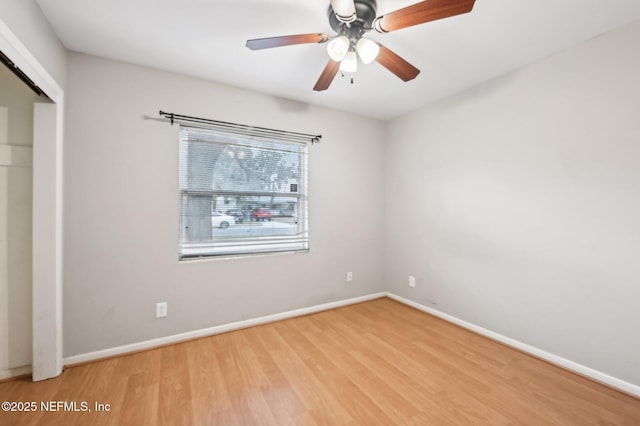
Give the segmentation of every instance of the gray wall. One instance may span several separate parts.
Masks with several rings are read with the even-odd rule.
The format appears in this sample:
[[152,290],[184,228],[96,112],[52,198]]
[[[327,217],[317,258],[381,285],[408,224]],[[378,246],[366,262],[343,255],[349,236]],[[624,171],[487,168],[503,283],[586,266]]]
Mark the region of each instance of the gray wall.
[[[64,313],[65,357],[374,292],[385,289],[547,351],[636,384],[640,384],[640,348],[636,328],[640,321],[640,266],[635,258],[640,251],[640,121],[640,56],[640,23],[635,23],[396,120],[385,123],[195,79],[74,53],[69,55],[67,130],[65,164],[65,264]],[[310,149],[311,253],[178,263],[177,127],[151,120],[159,109],[247,124],[324,134],[324,142]],[[154,319],[154,304],[169,301],[169,318]],[[409,274],[418,278],[415,290],[406,286]],[[355,283],[345,284],[345,272],[354,271]]]
[[[640,22],[635,23],[390,123],[387,129],[386,168],[386,288],[397,294],[635,384],[640,384],[640,261],[640,48]],[[415,290],[407,286],[408,275],[418,278]]]
[[[69,356],[255,317],[383,291],[383,124],[377,121],[182,76],[70,52],[68,66],[65,164],[64,303],[64,353]],[[289,254],[237,259],[178,262],[179,214],[178,172],[178,128],[167,123],[143,119],[145,115],[157,118],[160,110],[246,124],[324,135],[322,142],[310,148],[309,163],[311,251],[306,254]],[[155,302],[168,301],[168,318],[155,320]],[[346,284],[346,271],[354,272],[354,283]]]
[[33,108],[35,97],[33,92],[4,66],[0,63],[0,379],[4,370],[30,365],[32,344],[31,295],[32,295],[31,274],[32,259],[31,252],[32,176]]

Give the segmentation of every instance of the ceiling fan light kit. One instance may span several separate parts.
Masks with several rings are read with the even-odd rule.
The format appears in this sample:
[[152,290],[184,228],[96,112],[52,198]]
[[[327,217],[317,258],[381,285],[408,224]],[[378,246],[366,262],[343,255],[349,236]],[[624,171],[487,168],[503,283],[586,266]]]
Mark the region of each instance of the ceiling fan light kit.
[[253,50],[300,44],[328,42],[327,51],[330,59],[313,89],[317,91],[327,90],[339,70],[343,73],[352,73],[351,80],[353,84],[353,75],[357,70],[358,55],[364,65],[376,61],[405,82],[413,79],[420,73],[418,69],[389,49],[363,36],[368,32],[374,30],[380,33],[386,33],[413,26],[470,12],[473,8],[475,0],[426,0],[376,18],[377,0],[331,0],[328,12],[330,26],[338,35],[330,38],[327,34],[305,34],[248,40],[246,46]]
[[346,54],[344,58],[340,63],[340,71],[344,73],[353,73],[357,72],[357,59],[355,51],[351,50]]
[[376,43],[368,39],[363,37],[358,40],[356,45],[356,49],[361,60],[365,64],[369,64],[374,61],[377,57],[380,50],[380,46]]
[[343,60],[349,50],[351,42],[348,37],[344,36],[338,36],[329,41],[327,45],[327,51],[330,58],[335,61],[339,62]]

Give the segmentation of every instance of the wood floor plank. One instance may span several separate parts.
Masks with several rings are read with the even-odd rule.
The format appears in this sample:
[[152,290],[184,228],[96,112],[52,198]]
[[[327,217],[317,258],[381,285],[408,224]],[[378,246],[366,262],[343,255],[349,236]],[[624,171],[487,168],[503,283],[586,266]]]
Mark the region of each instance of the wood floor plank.
[[[457,425],[461,424],[584,425],[640,425],[640,400],[614,390],[387,298],[383,298],[355,305],[69,368],[58,378],[36,383],[23,379],[0,383],[0,401],[37,402],[36,412],[0,412],[0,425],[317,425]],[[57,409],[56,401],[88,404],[92,411]],[[110,410],[96,411],[96,402],[108,406]],[[52,403],[53,410],[45,411],[39,405]]]
[[[413,347],[409,347],[403,342],[398,333],[373,335],[369,332],[360,331],[361,336],[377,348],[376,355],[370,355],[366,352],[359,356],[365,358],[374,356],[378,359],[369,361],[373,375],[379,373],[381,377],[395,379],[388,381],[396,386],[403,395],[411,395],[415,399],[421,396],[429,396],[428,400],[420,399],[420,406],[427,406],[439,399],[433,396],[442,395],[442,388],[450,385],[452,380],[459,380],[458,391],[455,398],[450,397],[448,417],[458,422],[471,423],[482,422],[487,416],[481,412],[490,410],[489,406],[484,406],[472,396],[483,395],[491,390],[480,381],[473,382],[467,375],[463,375],[451,368],[442,370],[443,364],[439,359],[427,359]],[[494,411],[491,418],[495,424],[506,423],[506,419]],[[442,407],[434,406],[436,412],[442,411]],[[406,347],[408,356],[399,347]],[[345,327],[343,332],[348,334],[351,330]],[[385,360],[395,360],[392,364]],[[408,387],[414,383],[413,389]]]
[[381,378],[362,364],[354,353],[363,346],[368,349],[369,343],[365,337],[357,333],[353,333],[344,327],[343,321],[336,321],[335,318],[319,315],[312,318],[319,323],[324,322],[325,332],[328,338],[324,345],[316,345],[320,350],[324,352],[326,356],[336,359],[338,367],[341,373],[348,378],[370,399],[382,410],[392,423],[399,424],[408,424],[412,418],[420,412],[420,405],[425,409],[432,408],[431,412],[439,413],[435,404],[430,408],[431,400],[427,399],[407,400],[397,389],[398,384],[387,378]]
[[187,360],[189,367],[189,375],[192,395],[191,404],[194,415],[194,424],[203,426],[211,424],[221,413],[231,409],[231,403],[227,393],[222,371],[217,361],[211,339],[200,339],[186,344]]
[[186,344],[184,345],[174,345],[162,349],[161,365],[159,381],[159,387],[158,420],[157,424],[162,425],[175,425],[179,424],[184,425],[193,424],[193,412],[191,406],[191,388],[188,371],[190,367],[187,362]]
[[321,424],[347,424],[352,420],[343,405],[327,388],[323,380],[314,375],[294,349],[289,344],[279,332],[278,327],[282,324],[275,324],[270,333],[279,349],[269,351],[272,357],[307,408],[315,421]]
[[[304,324],[305,320],[292,324],[298,332],[297,339],[301,340],[300,344],[304,347],[306,356],[304,361],[312,372],[323,381],[329,390],[340,401],[351,401],[344,407],[355,424],[363,424],[372,425],[390,421],[384,413],[359,387],[344,374],[342,374],[339,364],[319,350],[315,345],[324,345],[327,336],[310,329],[298,329],[298,324]],[[284,337],[289,341],[297,338],[292,335],[292,330]]]

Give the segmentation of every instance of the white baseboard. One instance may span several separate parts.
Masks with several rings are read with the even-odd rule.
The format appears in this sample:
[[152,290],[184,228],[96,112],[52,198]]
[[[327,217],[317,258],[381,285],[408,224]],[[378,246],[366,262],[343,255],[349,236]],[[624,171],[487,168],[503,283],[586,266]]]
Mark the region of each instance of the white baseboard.
[[32,372],[32,365],[20,367],[0,370],[0,380],[4,380],[7,379],[26,375],[30,375]]
[[381,292],[358,297],[313,306],[236,322],[221,325],[178,334],[112,348],[72,356],[64,358],[63,362],[65,366],[97,360],[113,356],[125,354],[195,339],[232,331],[309,314],[385,297],[387,292]]
[[564,358],[508,337],[460,319],[432,308],[391,293],[387,291],[386,296],[401,303],[405,304],[459,326],[529,354],[565,369],[572,371],[596,381],[617,389],[636,397],[640,397],[640,386],[633,384]]
[[[372,294],[289,311],[197,330],[131,344],[68,357],[64,359],[64,365],[72,365],[139,351],[232,331],[314,313],[384,297],[388,297],[392,299],[499,342],[546,361],[637,397],[640,397],[640,386],[633,384],[548,352],[476,325],[465,321],[453,316],[389,292],[381,292]],[[31,373],[31,367],[22,367],[28,369],[6,377]],[[0,371],[0,379],[4,378],[5,371]]]

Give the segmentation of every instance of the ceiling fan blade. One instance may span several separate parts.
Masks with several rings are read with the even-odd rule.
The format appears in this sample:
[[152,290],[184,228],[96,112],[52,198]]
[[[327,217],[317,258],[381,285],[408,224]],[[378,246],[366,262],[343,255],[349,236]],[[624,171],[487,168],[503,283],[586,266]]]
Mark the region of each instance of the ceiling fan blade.
[[376,18],[373,24],[374,28],[379,32],[383,33],[393,31],[420,24],[453,16],[470,12],[473,8],[475,0],[426,0]]
[[415,67],[395,53],[389,49],[381,45],[380,46],[380,50],[375,60],[405,82],[414,79],[421,71]]
[[313,89],[315,91],[323,91],[328,89],[339,69],[341,63],[331,60],[329,60],[328,64],[327,64],[317,82]]
[[246,47],[252,50],[256,50],[279,47],[300,44],[317,43],[321,43],[325,42],[329,39],[329,35],[318,33],[312,34],[304,34],[284,36],[264,38],[247,40]]
[[355,21],[357,18],[356,12],[355,5],[353,0],[331,0],[330,2],[337,19],[341,22],[348,23]]

